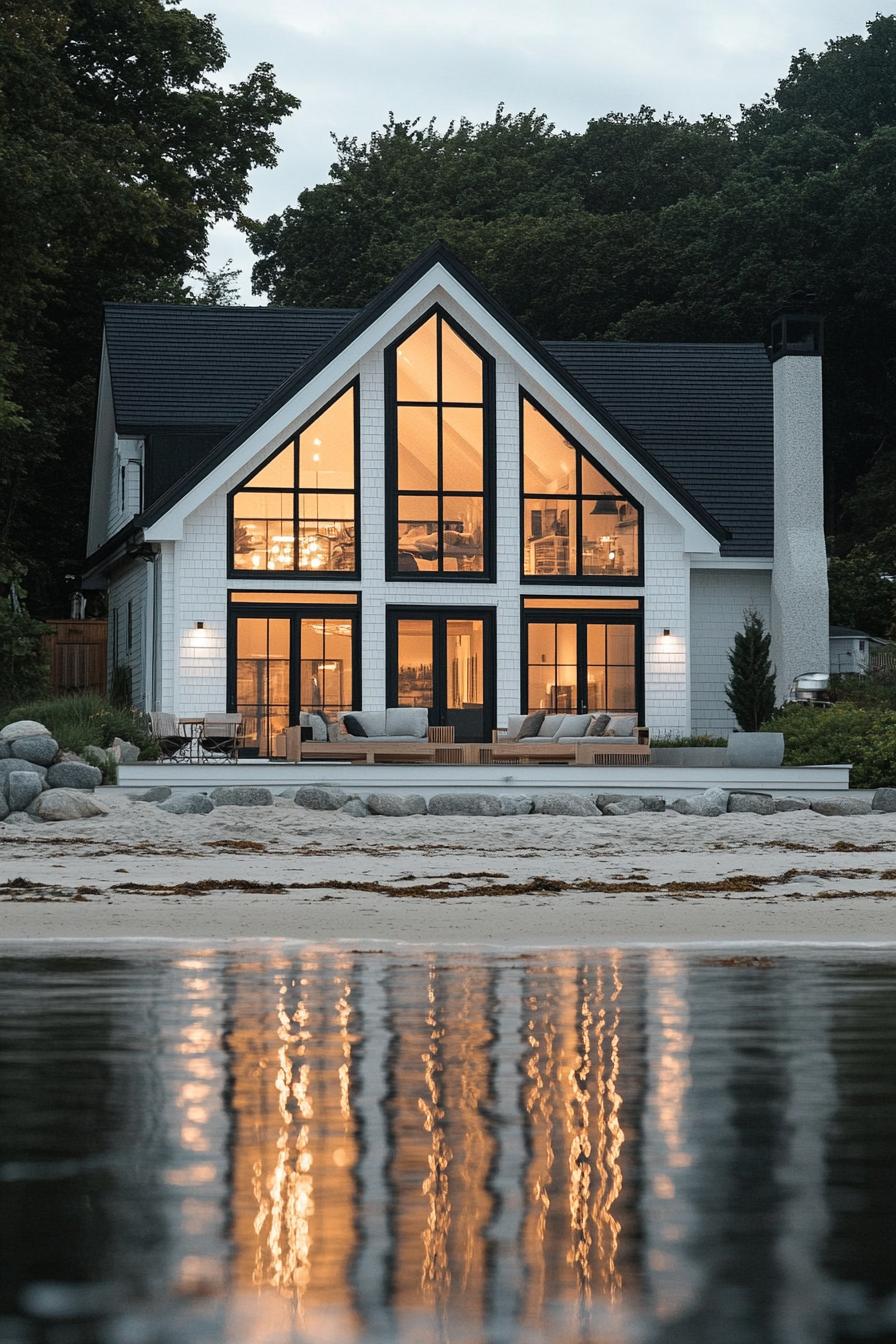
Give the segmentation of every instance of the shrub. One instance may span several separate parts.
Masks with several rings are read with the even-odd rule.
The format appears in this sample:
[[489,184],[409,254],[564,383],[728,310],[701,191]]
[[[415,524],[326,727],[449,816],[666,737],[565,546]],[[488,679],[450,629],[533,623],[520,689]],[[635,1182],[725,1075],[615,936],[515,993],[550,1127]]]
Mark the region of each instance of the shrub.
[[851,674],[836,675],[831,678],[830,697],[833,701],[840,703],[848,703],[868,708],[884,708],[896,710],[896,668],[870,672],[864,675]]
[[727,747],[727,738],[704,735],[678,736],[671,735],[663,737],[651,737],[651,746],[658,748],[706,748]]
[[731,671],[726,693],[726,700],[741,730],[747,732],[758,731],[775,708],[775,676],[770,657],[771,639],[758,612],[749,608],[744,613],[744,630],[735,634],[733,647],[728,653]]
[[7,712],[4,717],[6,722],[22,719],[32,719],[45,725],[64,750],[80,753],[88,744],[108,748],[116,736],[129,741],[141,748],[141,758],[152,759],[159,753],[152,736],[148,717],[130,708],[117,707],[99,695],[75,695],[22,703]]
[[802,765],[852,763],[851,787],[872,788],[896,785],[896,710],[862,707],[846,703],[839,703],[826,710],[799,705],[790,705],[778,711],[762,730],[783,732],[785,740],[784,765]]
[[19,698],[45,693],[48,684],[49,662],[43,640],[48,631],[47,627],[33,618],[24,609],[14,610],[7,600],[0,598],[0,707]]

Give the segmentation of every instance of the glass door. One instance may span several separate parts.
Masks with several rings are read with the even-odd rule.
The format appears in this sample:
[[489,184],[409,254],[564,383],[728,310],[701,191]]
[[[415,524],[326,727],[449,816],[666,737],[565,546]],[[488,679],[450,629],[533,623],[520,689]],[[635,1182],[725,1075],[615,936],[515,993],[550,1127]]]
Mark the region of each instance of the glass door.
[[240,616],[236,623],[235,656],[235,711],[242,714],[246,725],[245,750],[261,756],[269,755],[272,738],[290,725],[291,689],[291,618],[253,617]]
[[564,614],[563,619],[552,620],[547,613],[534,618],[523,618],[523,700],[526,713],[542,708],[551,713],[583,713],[588,712],[641,713],[641,679],[640,622],[633,620],[610,620],[597,616]]
[[389,705],[420,707],[428,709],[430,725],[454,727],[456,741],[487,741],[493,725],[494,679],[493,635],[494,619],[492,611],[392,609],[389,614],[387,683]]

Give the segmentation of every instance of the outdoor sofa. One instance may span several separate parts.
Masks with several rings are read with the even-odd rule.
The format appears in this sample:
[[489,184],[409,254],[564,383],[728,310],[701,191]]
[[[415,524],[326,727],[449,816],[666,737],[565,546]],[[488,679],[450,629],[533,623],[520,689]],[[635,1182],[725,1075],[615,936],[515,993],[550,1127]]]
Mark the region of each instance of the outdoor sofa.
[[[397,707],[376,711],[354,711],[339,714],[335,722],[328,722],[319,714],[311,712],[300,716],[300,723],[286,730],[286,754],[288,760],[353,760],[373,763],[377,760],[411,760],[436,761],[438,745],[453,743],[453,730],[445,727],[430,727],[427,708]],[[302,727],[310,731],[310,740],[302,741]],[[363,728],[363,734],[350,732],[351,728]]]
[[601,715],[586,713],[577,715],[565,714],[546,714],[534,733],[519,736],[531,716],[509,715],[507,729],[494,732],[491,756],[494,761],[541,761],[547,763],[569,762],[579,765],[647,765],[649,761],[649,729],[638,724],[635,715]]

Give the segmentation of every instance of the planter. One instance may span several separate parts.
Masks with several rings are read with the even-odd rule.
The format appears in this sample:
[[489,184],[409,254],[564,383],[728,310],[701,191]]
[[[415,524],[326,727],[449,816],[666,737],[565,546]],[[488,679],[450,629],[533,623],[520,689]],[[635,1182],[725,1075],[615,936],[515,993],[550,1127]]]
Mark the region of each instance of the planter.
[[650,756],[650,765],[655,767],[684,768],[724,768],[728,763],[728,755],[725,747],[651,747]]
[[785,746],[783,734],[768,732],[736,732],[728,735],[727,764],[733,768],[755,768],[759,769],[776,768],[782,764]]

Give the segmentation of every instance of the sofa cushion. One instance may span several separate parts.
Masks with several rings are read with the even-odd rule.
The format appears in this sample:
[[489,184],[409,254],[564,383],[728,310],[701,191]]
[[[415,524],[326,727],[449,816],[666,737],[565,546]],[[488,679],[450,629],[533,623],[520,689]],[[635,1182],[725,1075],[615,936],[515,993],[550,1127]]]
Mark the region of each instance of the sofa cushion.
[[586,736],[591,737],[598,737],[604,735],[612,717],[606,713],[594,714],[591,723],[587,731]]
[[580,738],[584,736],[592,721],[591,713],[576,715],[565,715],[562,720],[555,734],[555,738]]
[[368,734],[364,725],[360,717],[353,714],[345,714],[341,720],[348,734],[357,737],[367,738]]
[[429,719],[427,708],[406,707],[388,708],[385,714],[385,735],[389,737],[403,736],[413,739],[426,740],[428,735]]
[[562,714],[547,714],[537,735],[540,739],[549,738],[553,738],[556,734],[564,718],[569,717]]
[[515,731],[510,731],[510,724],[508,724],[508,739],[519,740],[536,736],[539,732],[547,712],[543,710],[537,710],[521,718]]
[[527,716],[522,714],[510,714],[507,719],[507,729],[499,732],[499,740],[517,740],[519,735],[520,728]]
[[[350,711],[355,719],[362,725],[367,736],[373,738],[380,738],[386,736],[386,711]],[[344,720],[346,714],[340,714],[340,722]],[[347,733],[347,729],[342,731]]]
[[328,738],[328,724],[323,715],[314,711],[301,711],[299,717],[299,726],[304,727],[311,727],[312,742],[326,742]]
[[637,715],[611,715],[610,720],[603,736],[617,738],[628,738],[634,735],[637,724]]

